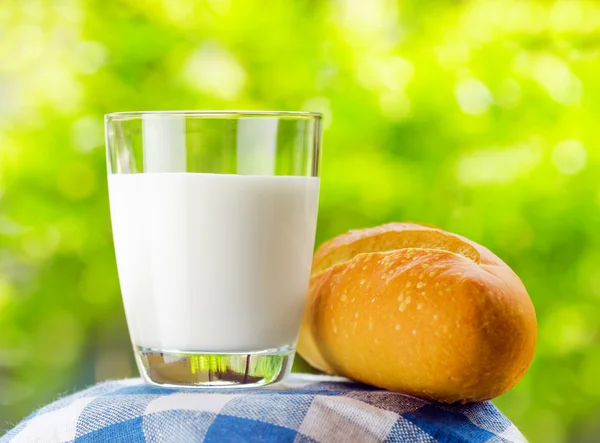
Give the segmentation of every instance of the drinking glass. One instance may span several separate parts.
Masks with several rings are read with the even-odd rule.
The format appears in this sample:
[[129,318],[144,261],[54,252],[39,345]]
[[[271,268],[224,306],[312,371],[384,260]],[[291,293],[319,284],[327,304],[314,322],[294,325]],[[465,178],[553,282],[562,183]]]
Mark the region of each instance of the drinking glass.
[[110,210],[119,280],[132,344],[140,373],[147,382],[164,386],[221,387],[264,385],[282,380],[291,370],[309,279],[314,242],[318,202],[321,114],[307,112],[202,111],[122,112],[105,115]]

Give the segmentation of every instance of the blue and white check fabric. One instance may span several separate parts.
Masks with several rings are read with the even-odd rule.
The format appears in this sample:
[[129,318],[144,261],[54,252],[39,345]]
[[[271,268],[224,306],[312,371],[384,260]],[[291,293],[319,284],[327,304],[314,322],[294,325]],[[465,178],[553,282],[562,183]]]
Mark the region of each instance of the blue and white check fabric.
[[59,400],[35,412],[0,439],[0,443],[34,443],[177,442],[363,442],[526,442],[525,438],[509,420],[490,402],[461,405],[442,405],[359,384],[337,377],[294,374],[283,383],[259,389],[197,390],[175,390],[150,386],[137,379],[106,382]]

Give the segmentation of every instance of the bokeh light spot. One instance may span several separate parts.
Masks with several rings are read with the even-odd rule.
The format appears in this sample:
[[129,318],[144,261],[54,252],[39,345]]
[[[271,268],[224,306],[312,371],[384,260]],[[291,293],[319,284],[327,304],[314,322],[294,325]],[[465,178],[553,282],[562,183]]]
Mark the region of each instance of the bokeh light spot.
[[60,0],[56,1],[53,1],[52,4],[56,13],[67,21],[74,23],[79,23],[83,18],[85,14],[80,0]]
[[544,55],[534,60],[533,71],[532,73],[537,82],[547,90],[552,99],[564,105],[576,104],[580,102],[582,94],[582,86],[581,82],[571,71],[566,63],[557,57],[550,55]]
[[357,69],[357,73],[359,82],[368,89],[380,92],[403,92],[414,75],[414,66],[409,60],[396,56],[377,58],[369,56],[358,62]]
[[108,52],[104,45],[98,42],[90,41],[84,41],[77,44],[74,51],[72,60],[75,70],[83,74],[92,74],[98,71],[106,62],[108,58]]
[[405,119],[410,113],[410,100],[402,93],[381,93],[379,96],[379,102],[381,113],[387,120],[396,122]]
[[16,33],[15,40],[17,43],[17,51],[15,54],[17,60],[12,62],[19,67],[20,64],[36,60],[42,55],[45,46],[44,39],[44,33],[41,27],[31,24],[24,24],[17,28]]
[[583,306],[575,305],[558,307],[545,315],[540,325],[540,348],[546,353],[564,356],[583,348],[594,340],[596,328],[585,314]]
[[578,28],[582,22],[583,16],[581,4],[579,1],[568,0],[566,1],[556,1],[550,11],[549,20],[550,26],[557,31],[566,31]]
[[72,141],[75,147],[81,151],[86,152],[103,145],[104,141],[104,130],[102,124],[102,119],[96,116],[88,115],[76,120],[71,127],[71,131]]
[[211,43],[202,46],[189,57],[184,67],[183,72],[184,77],[190,86],[201,92],[207,93],[219,98],[226,99],[234,99],[240,94],[244,86],[246,75],[244,69],[233,55],[217,44]]
[[398,14],[398,9],[395,1],[385,0],[371,0],[367,2],[363,1],[347,0],[339,0],[335,2],[332,2],[334,6],[330,12],[335,23],[339,23],[345,37],[353,46],[362,48],[373,47],[373,45],[384,46],[387,40],[394,40],[399,32],[399,26],[397,18]]
[[29,1],[23,1],[18,3],[24,13],[31,18],[35,20],[40,21],[46,16],[47,12],[47,7],[51,6],[53,2],[52,3],[46,2],[42,0],[31,0]]
[[82,93],[81,86],[71,71],[65,66],[57,61],[53,61],[39,67],[34,88],[28,89],[28,94],[33,95],[36,99],[43,98],[41,99],[50,103],[54,108],[65,113],[73,113],[78,107],[82,98]]
[[486,113],[493,101],[492,94],[485,84],[479,80],[474,78],[471,78],[460,81],[457,85],[455,91],[456,98],[459,106],[464,113],[472,115],[480,115]]
[[513,147],[485,149],[464,156],[459,160],[457,173],[459,181],[467,185],[473,185],[495,183],[507,183],[527,175],[541,160],[541,151],[538,147],[527,144],[521,144]]
[[59,244],[61,236],[60,231],[56,228],[52,226],[42,230],[30,230],[23,235],[22,242],[22,249],[27,257],[34,260],[42,260],[51,256],[56,250]]
[[189,1],[184,1],[162,0],[163,7],[166,14],[172,21],[180,23],[184,22],[186,20],[190,21],[190,16],[194,11],[195,2]]
[[562,174],[569,175],[575,174],[585,167],[587,158],[587,152],[582,143],[576,140],[563,140],[552,148],[552,160],[555,166]]
[[[19,112],[22,106],[22,102],[18,81],[14,78],[0,75],[0,117],[9,117]],[[6,125],[6,119],[2,119],[0,122],[0,127]]]

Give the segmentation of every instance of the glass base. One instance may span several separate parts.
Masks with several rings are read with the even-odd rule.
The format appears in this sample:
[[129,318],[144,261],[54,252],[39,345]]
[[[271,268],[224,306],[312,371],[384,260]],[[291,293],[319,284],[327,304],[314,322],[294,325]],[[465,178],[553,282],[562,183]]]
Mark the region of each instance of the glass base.
[[159,350],[140,347],[135,347],[135,357],[143,378],[150,384],[167,387],[186,388],[234,388],[260,386],[276,383],[283,380],[290,373],[296,349],[285,348],[248,353],[233,353],[229,354],[200,352],[188,352]]

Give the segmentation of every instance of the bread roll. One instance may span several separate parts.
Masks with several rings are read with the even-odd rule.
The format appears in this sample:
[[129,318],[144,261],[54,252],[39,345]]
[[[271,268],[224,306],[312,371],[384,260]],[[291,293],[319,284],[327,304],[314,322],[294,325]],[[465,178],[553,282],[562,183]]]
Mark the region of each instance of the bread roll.
[[310,364],[319,370],[401,393],[449,403],[487,400],[506,392],[523,377],[533,358],[537,336],[537,324],[533,305],[521,281],[507,265],[487,249],[461,236],[430,227],[407,223],[393,223],[373,228],[351,231],[324,243],[315,254],[309,290],[297,351]]

